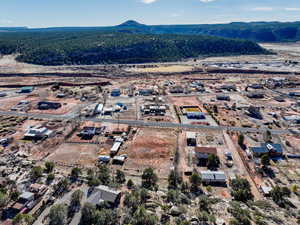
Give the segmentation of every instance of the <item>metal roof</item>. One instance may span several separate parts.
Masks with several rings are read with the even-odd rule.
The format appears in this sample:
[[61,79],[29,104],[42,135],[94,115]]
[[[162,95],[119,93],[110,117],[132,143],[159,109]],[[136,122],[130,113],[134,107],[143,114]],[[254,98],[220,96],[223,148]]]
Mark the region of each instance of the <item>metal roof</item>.
[[224,172],[222,171],[201,171],[200,173],[203,181],[226,181],[226,176]]
[[29,200],[33,197],[34,197],[34,193],[30,192],[23,192],[20,196],[20,198],[24,199]]
[[196,137],[196,133],[194,132],[186,132],[186,138],[189,139],[195,139]]
[[276,153],[283,153],[283,150],[281,145],[279,144],[267,143],[263,143],[262,142],[261,147],[252,147],[250,148],[253,153],[260,154],[268,153],[269,151],[267,147],[267,145],[270,145]]
[[108,186],[101,185],[95,188],[95,189],[88,199],[88,203],[89,202],[96,205],[103,201],[107,201],[113,203],[115,202],[118,197],[121,193],[120,191],[114,190],[108,187]]

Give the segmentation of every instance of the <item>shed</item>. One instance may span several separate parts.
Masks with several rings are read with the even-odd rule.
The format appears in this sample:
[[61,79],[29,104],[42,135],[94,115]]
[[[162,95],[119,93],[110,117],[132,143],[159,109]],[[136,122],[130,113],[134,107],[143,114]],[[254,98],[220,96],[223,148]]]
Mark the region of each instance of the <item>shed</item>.
[[113,159],[113,163],[116,164],[123,164],[125,162],[126,158],[125,156],[114,156]]
[[224,95],[217,95],[216,98],[217,100],[222,101],[230,101],[230,96]]
[[187,146],[196,146],[197,142],[196,144],[196,133],[194,132],[187,132],[186,134]]
[[110,151],[111,154],[117,154],[119,150],[122,143],[123,142],[115,142]]
[[111,157],[106,155],[101,155],[98,157],[98,161],[101,162],[108,163],[110,161]]
[[113,97],[117,97],[121,95],[121,93],[120,89],[113,89],[111,92],[111,96]]
[[31,93],[34,89],[34,87],[30,86],[25,86],[27,87],[23,87],[20,89],[20,93]]

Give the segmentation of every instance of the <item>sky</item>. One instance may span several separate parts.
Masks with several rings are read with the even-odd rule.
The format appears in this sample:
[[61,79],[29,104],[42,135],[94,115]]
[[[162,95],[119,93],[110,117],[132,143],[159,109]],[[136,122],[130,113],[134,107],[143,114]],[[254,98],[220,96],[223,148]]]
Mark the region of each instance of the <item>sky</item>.
[[0,26],[11,27],[15,26],[40,27],[84,26],[105,26],[116,25],[129,20],[135,20],[141,23],[150,25],[163,24],[208,24],[234,22],[245,21],[300,21],[300,0],[0,0]]

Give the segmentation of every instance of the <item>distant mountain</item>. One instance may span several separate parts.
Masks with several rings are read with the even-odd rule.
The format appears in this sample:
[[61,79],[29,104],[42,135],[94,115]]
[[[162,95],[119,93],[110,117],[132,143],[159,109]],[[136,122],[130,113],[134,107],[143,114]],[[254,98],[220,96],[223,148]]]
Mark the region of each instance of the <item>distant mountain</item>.
[[147,27],[147,25],[145,25],[133,20],[129,20],[117,26],[118,27]]
[[26,31],[29,29],[26,27],[0,27],[0,32],[9,32],[22,31]]
[[[206,35],[230,38],[244,39],[259,42],[285,42],[300,41],[300,22],[252,22],[248,23],[242,22],[236,22],[225,24],[209,24],[175,25],[145,25],[133,20],[130,20],[116,26],[104,27],[56,27],[32,29],[22,28],[22,31],[34,32],[39,31],[104,31],[143,34],[169,34],[192,35]],[[15,31],[21,28],[0,28],[0,31]]]
[[245,39],[260,42],[279,42],[300,41],[300,22],[292,22],[288,23],[276,22],[252,22],[248,23],[242,22],[237,22],[226,24],[222,24],[178,25],[145,25],[133,20],[130,20],[116,26],[106,27],[61,27],[39,28],[31,29],[24,27],[18,27],[14,28],[12,27],[0,28],[0,32],[25,31],[23,32],[50,31],[107,31],[128,33],[151,34],[172,34],[195,35],[208,35],[221,37]]

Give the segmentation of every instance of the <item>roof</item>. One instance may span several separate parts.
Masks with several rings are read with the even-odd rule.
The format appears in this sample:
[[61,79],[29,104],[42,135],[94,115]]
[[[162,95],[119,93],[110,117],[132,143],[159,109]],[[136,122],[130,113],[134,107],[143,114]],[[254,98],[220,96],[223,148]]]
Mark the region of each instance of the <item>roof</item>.
[[186,132],[186,138],[189,139],[195,139],[196,137],[196,133],[194,132]]
[[23,192],[20,196],[20,198],[24,199],[29,200],[33,197],[34,197],[34,193],[30,192]]
[[21,90],[33,90],[35,88],[31,86],[25,86],[27,87],[22,87]]
[[17,203],[19,202],[15,203],[12,207],[13,209],[20,210],[25,207],[25,205],[21,203]]
[[118,196],[122,193],[120,191],[114,190],[108,187],[108,186],[101,185],[97,187],[96,187],[94,191],[92,193],[88,199],[88,203],[89,202],[96,205],[103,201],[107,201],[113,203],[117,200]]
[[113,160],[121,162],[124,162],[126,159],[126,157],[122,156],[117,156],[113,157]]
[[195,152],[197,153],[212,154],[217,155],[217,149],[214,147],[195,147]]
[[113,152],[117,152],[119,149],[122,143],[120,142],[115,142],[110,151]]
[[189,116],[201,116],[205,117],[205,113],[201,112],[187,112],[186,115]]
[[45,187],[45,185],[36,183],[30,185],[30,190],[34,192],[38,192],[44,189]]
[[40,127],[36,126],[38,127],[33,127],[28,129],[25,134],[25,136],[29,136],[33,137],[37,135],[40,135],[47,136],[51,135],[52,131],[48,130],[46,127]]
[[289,121],[300,120],[300,116],[296,115],[291,115],[289,116],[284,116],[283,119]]
[[281,144],[266,143],[263,143],[262,146],[263,147],[267,148],[267,145],[271,145],[276,152],[279,153],[283,153],[283,150]]
[[261,189],[264,194],[269,194],[271,192],[272,188],[270,187],[265,186],[261,186]]
[[222,171],[201,171],[200,173],[203,181],[217,181],[215,182],[222,181],[226,181],[226,176],[224,172]]
[[280,144],[266,143],[262,143],[260,147],[252,147],[250,148],[253,153],[258,154],[265,154],[269,152],[269,148],[268,150],[267,145],[270,145],[276,153],[278,153],[282,154],[283,152],[282,146]]

